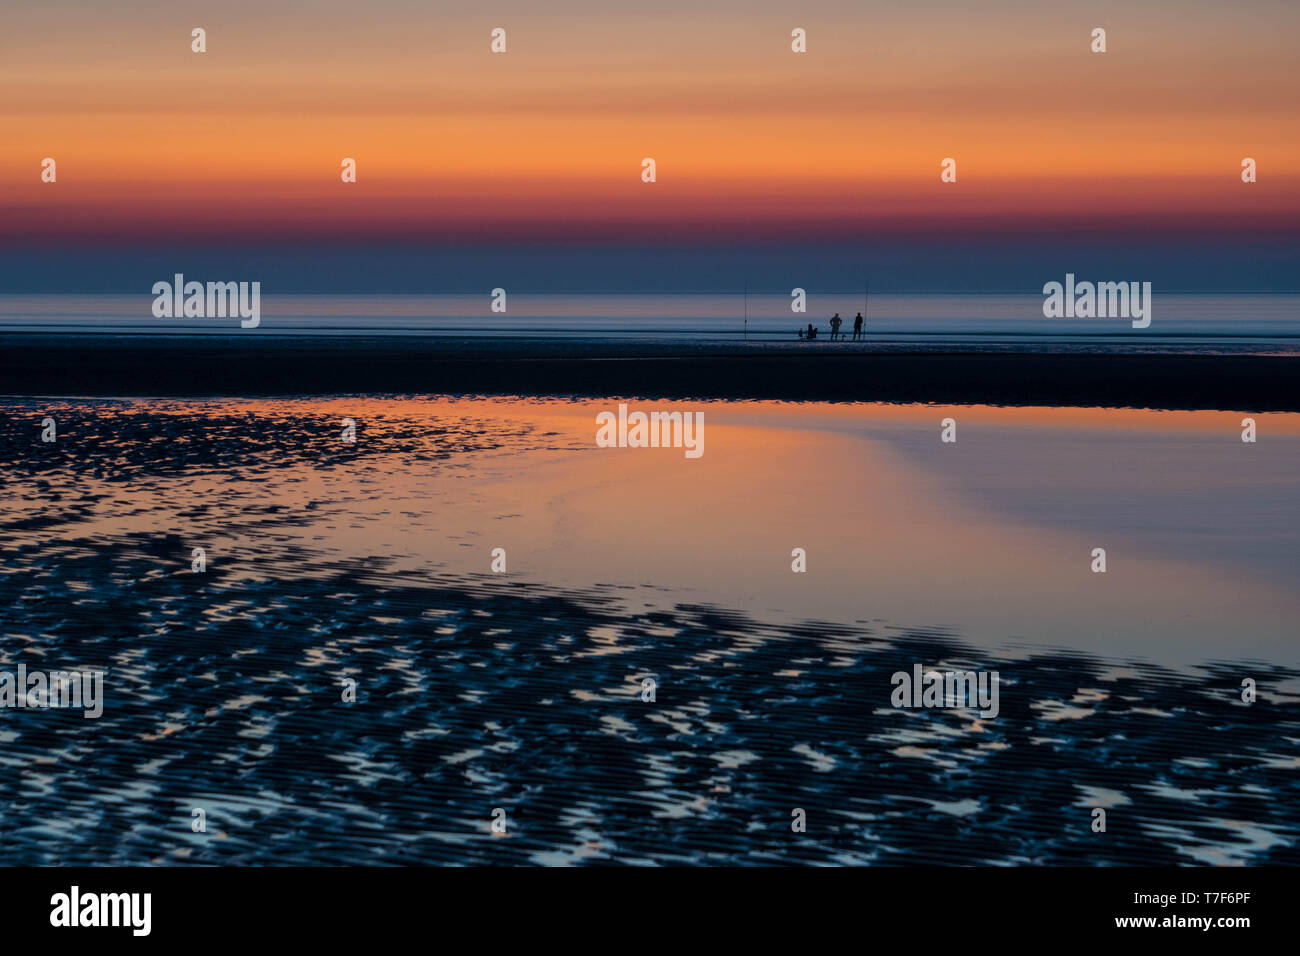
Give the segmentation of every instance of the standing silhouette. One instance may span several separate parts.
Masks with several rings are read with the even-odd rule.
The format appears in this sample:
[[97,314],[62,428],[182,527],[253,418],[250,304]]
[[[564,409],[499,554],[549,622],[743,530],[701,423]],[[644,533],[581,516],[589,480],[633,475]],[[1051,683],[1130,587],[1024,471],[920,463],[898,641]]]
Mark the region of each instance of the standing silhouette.
[[864,321],[862,314],[859,312],[854,320],[853,333],[853,340],[858,340],[862,337]]
[[830,320],[831,334],[831,340],[834,341],[839,335],[839,330],[843,321],[836,312]]

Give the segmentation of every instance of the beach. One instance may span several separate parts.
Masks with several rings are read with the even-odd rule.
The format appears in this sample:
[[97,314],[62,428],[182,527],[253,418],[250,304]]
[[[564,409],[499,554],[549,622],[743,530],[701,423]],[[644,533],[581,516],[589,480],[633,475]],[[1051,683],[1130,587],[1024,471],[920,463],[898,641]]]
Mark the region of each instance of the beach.
[[[51,709],[3,712],[4,762],[17,776],[0,803],[8,861],[63,864],[652,863],[1234,864],[1298,862],[1295,760],[1286,741],[1300,732],[1300,673],[1294,657],[1295,470],[1300,461],[1300,419],[1261,414],[1261,443],[1242,444],[1234,415],[1211,412],[706,401],[684,405],[703,415],[706,451],[595,447],[595,415],[609,400],[337,396],[304,398],[6,400],[0,418],[5,496],[0,516],[7,666],[101,668],[105,674],[102,717]],[[890,676],[919,666],[1000,674],[1000,713],[892,707]],[[1111,838],[1089,829],[1095,807],[1109,812]],[[1088,570],[1098,543],[1110,552],[1106,575]],[[956,418],[958,442],[941,443],[939,420]],[[806,811],[808,832],[792,840],[792,810]],[[38,441],[43,418],[58,422],[57,442]],[[510,820],[505,836],[489,829],[496,807]],[[1258,682],[1259,700],[1242,704],[1245,677]],[[807,552],[807,572],[792,573],[793,548]],[[207,832],[191,831],[193,809],[205,810]]]
[[76,335],[8,332],[0,335],[0,394],[111,396],[333,395],[343,393],[620,396],[655,398],[706,398],[959,403],[1300,412],[1300,384],[1292,354],[1262,354],[1249,350],[1112,347],[1083,343],[1044,348],[1041,342],[975,348],[907,347],[834,342],[727,344],[471,338],[433,335],[342,336],[262,335]]

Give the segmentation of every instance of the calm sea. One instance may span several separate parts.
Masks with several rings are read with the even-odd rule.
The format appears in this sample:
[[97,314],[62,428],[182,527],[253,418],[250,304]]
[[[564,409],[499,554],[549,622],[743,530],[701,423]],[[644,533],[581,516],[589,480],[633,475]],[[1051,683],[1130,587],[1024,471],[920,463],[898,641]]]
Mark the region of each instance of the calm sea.
[[[866,317],[867,345],[956,344],[970,347],[1020,345],[1031,347],[1076,343],[1106,347],[1164,348],[1274,352],[1300,349],[1300,296],[1283,294],[1237,295],[1189,295],[1153,293],[1151,327],[1139,330],[1123,319],[1044,319],[1041,295],[917,295],[808,294],[806,313],[793,313],[790,294],[506,294],[505,312],[493,312],[490,289],[478,295],[283,295],[264,289],[258,334],[327,335],[409,333],[693,343],[797,343],[796,329],[815,324],[825,339],[833,313],[847,319],[846,333],[859,311]],[[139,294],[87,295],[0,295],[0,331],[228,333],[239,325],[229,319],[159,319],[152,316],[153,296],[143,289]]]

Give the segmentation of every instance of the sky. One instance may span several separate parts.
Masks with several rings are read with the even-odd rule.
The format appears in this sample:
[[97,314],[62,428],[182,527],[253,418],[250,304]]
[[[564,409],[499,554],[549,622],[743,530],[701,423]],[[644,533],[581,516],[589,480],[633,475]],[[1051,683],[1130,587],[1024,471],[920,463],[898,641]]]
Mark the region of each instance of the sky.
[[[256,279],[279,291],[469,291],[501,285],[538,290],[703,291],[749,285],[859,287],[865,276],[881,291],[1033,291],[1068,271],[1144,281],[1175,291],[1300,291],[1300,6],[1283,0],[1110,2],[792,2],[701,0],[432,3],[427,0],[74,3],[53,0],[0,13],[0,291],[129,291],[180,270],[199,278]],[[1257,160],[1258,182],[1241,182],[1242,158]],[[492,28],[506,29],[506,53],[490,52]],[[206,29],[207,53],[191,52],[192,28]],[[342,158],[356,159],[357,182],[340,181]],[[40,181],[44,157],[56,159],[57,183]],[[1093,28],[1106,28],[1107,52],[1091,52]],[[794,28],[807,31],[807,53],[790,51]],[[941,160],[955,159],[957,182],[940,181]],[[642,182],[643,158],[656,160],[656,182]]]

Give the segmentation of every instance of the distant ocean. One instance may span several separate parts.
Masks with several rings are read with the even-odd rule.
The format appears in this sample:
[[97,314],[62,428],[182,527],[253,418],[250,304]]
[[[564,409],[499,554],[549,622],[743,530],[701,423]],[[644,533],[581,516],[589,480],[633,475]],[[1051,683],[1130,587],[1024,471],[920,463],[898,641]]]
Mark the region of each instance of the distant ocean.
[[[828,321],[835,312],[846,319],[846,333],[860,310],[867,321],[866,346],[1061,347],[1157,349],[1283,353],[1300,351],[1300,294],[1216,295],[1154,293],[1151,327],[1137,330],[1125,319],[1044,319],[1041,294],[881,294],[808,292],[806,313],[792,313],[790,293],[757,292],[726,294],[570,294],[507,292],[504,313],[491,311],[491,289],[480,294],[380,295],[286,295],[263,290],[259,335],[413,334],[678,343],[798,343],[796,330],[811,323],[820,328],[819,346],[829,333]],[[145,288],[138,294],[0,294],[0,331],[139,334],[240,332],[237,321],[205,318],[159,319],[151,315],[153,296]]]

